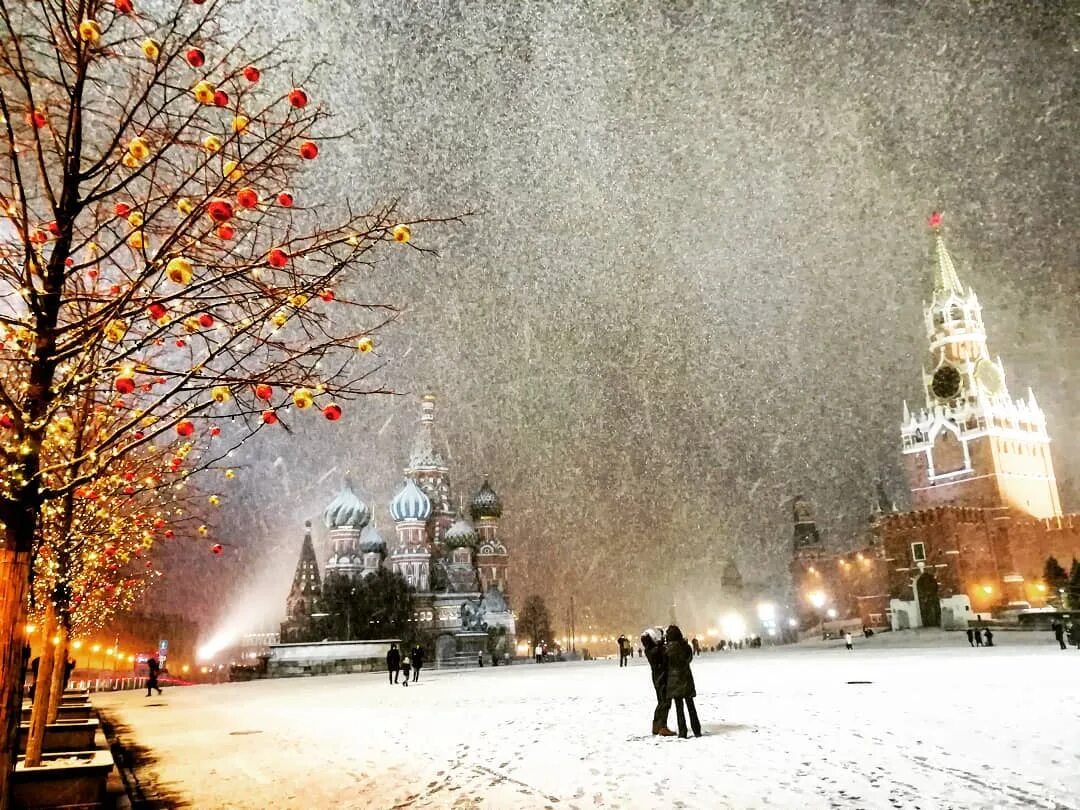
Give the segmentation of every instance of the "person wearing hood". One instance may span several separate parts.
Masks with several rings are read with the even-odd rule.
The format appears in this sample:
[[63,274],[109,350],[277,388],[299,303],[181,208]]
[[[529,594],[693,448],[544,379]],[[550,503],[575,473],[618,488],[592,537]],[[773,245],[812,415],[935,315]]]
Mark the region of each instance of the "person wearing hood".
[[666,695],[667,688],[668,668],[662,633],[658,628],[650,628],[642,633],[641,638],[642,647],[651,669],[651,675],[657,700],[653,715],[652,734],[662,736],[674,736],[674,732],[668,728],[667,723],[672,701]]
[[696,737],[700,737],[702,732],[694,701],[696,691],[690,664],[693,652],[677,625],[672,625],[667,628],[665,650],[668,666],[668,675],[666,689],[666,697],[675,701],[679,737],[684,738],[688,737],[684,707],[689,712],[690,727]]

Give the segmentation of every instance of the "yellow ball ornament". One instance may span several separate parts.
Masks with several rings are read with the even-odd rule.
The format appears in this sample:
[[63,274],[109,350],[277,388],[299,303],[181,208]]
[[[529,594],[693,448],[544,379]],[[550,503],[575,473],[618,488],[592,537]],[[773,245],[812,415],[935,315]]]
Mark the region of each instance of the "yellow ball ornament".
[[313,397],[311,392],[305,388],[300,388],[293,392],[292,397],[294,405],[299,409],[302,410],[309,408],[313,403]]
[[133,249],[138,250],[144,246],[144,238],[142,232],[138,230],[131,232],[127,238],[127,245]]
[[193,275],[193,265],[187,258],[178,256],[170,259],[166,267],[166,277],[174,283],[181,285],[186,285],[190,283]]
[[211,391],[211,397],[215,403],[221,404],[229,402],[231,398],[231,392],[228,386],[221,385],[213,387]]
[[160,47],[158,43],[151,38],[148,38],[142,42],[141,47],[142,53],[148,60],[155,61],[160,57]]
[[220,506],[220,500],[219,496],[215,495],[211,495],[208,499],[210,505],[215,506]]
[[85,20],[79,24],[78,32],[80,40],[86,43],[95,44],[100,40],[101,34],[101,29],[99,24],[93,20]]
[[400,224],[394,227],[392,231],[392,235],[395,241],[399,243],[406,243],[410,241],[411,237],[411,230],[408,225]]
[[214,103],[215,92],[216,88],[209,81],[201,80],[195,84],[192,92],[197,102],[205,105],[209,105]]
[[374,348],[374,342],[372,338],[365,336],[358,341],[357,348],[360,353],[370,353]]
[[127,218],[129,225],[133,228],[140,228],[144,223],[144,219],[142,214],[137,211],[132,211]]
[[203,145],[206,150],[210,152],[218,152],[222,147],[222,141],[215,135],[208,135],[203,141]]
[[176,203],[176,207],[179,212],[185,216],[191,213],[194,209],[193,203],[188,198],[179,198]]
[[233,131],[239,133],[244,132],[247,128],[250,122],[247,116],[241,114],[234,117],[232,124]]
[[119,319],[114,319],[107,324],[104,331],[105,336],[108,341],[115,343],[120,342],[126,333],[128,327],[126,321]]
[[229,160],[224,163],[223,168],[223,176],[232,181],[239,181],[244,175],[243,170],[239,168],[239,163],[234,160]]
[[235,470],[229,469],[225,471],[225,478],[229,480],[235,479],[236,475]]

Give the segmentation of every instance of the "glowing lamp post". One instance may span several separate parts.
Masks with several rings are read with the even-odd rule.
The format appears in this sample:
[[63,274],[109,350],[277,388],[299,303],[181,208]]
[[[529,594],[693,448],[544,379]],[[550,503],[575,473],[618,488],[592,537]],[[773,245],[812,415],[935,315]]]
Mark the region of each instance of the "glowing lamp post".
[[827,600],[826,594],[820,590],[816,590],[808,594],[808,600],[818,613],[821,625],[823,641],[826,637],[825,628],[825,616],[823,612],[823,608]]

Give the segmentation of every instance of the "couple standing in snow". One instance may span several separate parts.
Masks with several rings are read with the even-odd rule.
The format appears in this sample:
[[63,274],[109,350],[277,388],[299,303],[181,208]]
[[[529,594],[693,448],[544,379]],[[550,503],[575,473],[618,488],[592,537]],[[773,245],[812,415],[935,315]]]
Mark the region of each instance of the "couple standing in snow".
[[678,736],[686,739],[688,735],[685,712],[689,713],[690,727],[696,737],[700,737],[702,732],[694,701],[696,691],[690,664],[694,653],[678,626],[670,625],[665,633],[659,628],[649,628],[642,633],[641,640],[650,668],[657,701],[653,716],[652,735],[669,736],[675,735],[668,727],[668,718],[673,700],[676,707]]

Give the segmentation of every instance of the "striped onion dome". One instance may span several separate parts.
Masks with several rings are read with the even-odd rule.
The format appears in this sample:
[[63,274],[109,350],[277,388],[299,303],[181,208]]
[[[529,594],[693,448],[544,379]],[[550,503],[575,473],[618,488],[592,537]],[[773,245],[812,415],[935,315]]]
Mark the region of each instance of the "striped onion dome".
[[323,512],[323,522],[328,529],[347,528],[362,529],[370,521],[370,512],[368,508],[355,493],[351,480],[346,478],[343,488]]
[[360,550],[364,553],[377,552],[383,553],[387,550],[386,542],[377,528],[372,521],[365,527],[360,536],[359,543]]
[[430,516],[432,509],[431,501],[428,497],[416,484],[412,479],[407,479],[405,484],[391,502],[389,507],[391,515],[396,522],[407,521],[425,521]]
[[456,548],[466,546],[476,546],[478,540],[478,536],[476,531],[472,524],[465,518],[459,512],[455,521],[447,530],[444,536],[444,541],[447,546],[451,548]]
[[472,500],[470,506],[470,511],[474,521],[483,518],[499,518],[502,513],[502,505],[498,496],[491,486],[486,476],[484,482]]

